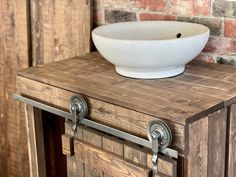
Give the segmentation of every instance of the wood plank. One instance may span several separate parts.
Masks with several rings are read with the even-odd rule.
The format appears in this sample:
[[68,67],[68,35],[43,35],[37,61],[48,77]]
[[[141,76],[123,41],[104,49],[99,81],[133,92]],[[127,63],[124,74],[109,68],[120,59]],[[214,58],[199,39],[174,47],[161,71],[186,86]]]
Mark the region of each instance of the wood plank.
[[210,115],[209,114],[208,121],[208,148],[209,148],[208,153],[208,176],[220,177],[224,177],[225,175],[225,170],[226,150],[226,136],[227,116],[227,109],[223,109],[216,112]]
[[33,177],[46,177],[46,164],[45,160],[44,141],[44,137],[42,130],[43,130],[43,126],[41,116],[41,111],[29,105],[25,105],[26,119],[27,132],[28,148],[29,152],[30,170],[30,176]]
[[[151,116],[137,112],[118,106],[94,99],[83,95],[87,100],[89,107],[90,111],[87,117],[90,119],[113,127],[145,138],[147,133],[146,129],[150,121],[155,120],[156,117]],[[22,77],[18,77],[18,92],[24,95],[26,95],[34,99],[59,108],[64,110],[68,109],[68,100],[72,95],[76,95],[76,93],[61,89],[45,84],[30,80]],[[181,125],[165,120],[165,121],[169,126],[174,136],[172,146],[180,152],[180,154],[183,154],[184,146],[184,129],[183,125]]]
[[123,177],[128,176],[130,177],[135,176],[135,177],[140,176],[148,176],[150,169],[149,169],[145,167],[135,165],[118,156],[112,154],[104,151],[102,151],[95,147],[82,142],[75,142],[75,153],[78,154],[77,159],[85,163],[85,164],[89,164],[92,167],[97,167],[101,170],[111,175]]
[[140,147],[137,146],[137,145],[129,143],[125,143],[124,146],[124,158],[125,158],[132,161],[132,162],[142,165],[147,166],[147,153],[144,148]]
[[189,133],[188,141],[185,142],[189,144],[185,146],[187,155],[186,163],[189,166],[185,170],[186,175],[195,177],[200,177],[204,176],[209,177],[213,176],[220,177],[225,177],[225,172],[226,138],[227,114],[226,108],[214,113],[205,118],[198,121],[190,124],[188,129]]
[[74,154],[74,148],[73,143],[74,139],[71,135],[65,134],[63,135],[62,136],[62,151],[64,155],[69,156],[73,156]]
[[[164,156],[160,154],[159,153],[158,162],[158,171],[161,173],[171,177],[177,177],[177,166],[177,161],[169,157]],[[152,168],[152,155],[149,151],[149,153],[147,153],[147,167]],[[182,177],[180,176],[178,176],[178,177]]]
[[[85,177],[85,168],[83,163],[77,160],[75,156],[67,156],[67,176],[70,177]],[[65,132],[67,136],[63,137],[65,138],[69,138],[70,140],[72,136],[78,140],[82,140],[83,138],[83,126],[79,126],[77,130],[77,132],[74,136],[74,133],[72,129],[72,123],[71,121],[67,121],[65,124]],[[70,147],[66,147],[67,144],[67,146],[69,145],[68,143],[64,144],[64,142],[68,142],[68,140],[62,141],[63,151],[70,150],[71,146],[70,144]],[[73,153],[74,151],[74,143],[73,145]],[[68,154],[67,152],[66,154]]]
[[108,135],[104,135],[102,138],[102,146],[103,150],[105,150],[113,153],[118,155],[122,157],[124,156],[124,141]]
[[18,70],[28,67],[29,62],[28,51],[28,35],[27,20],[28,16],[27,9],[27,0],[1,0],[0,3],[0,106],[0,128],[1,132],[0,145],[0,168],[1,176],[15,176],[22,177],[29,176],[29,165],[27,145],[26,130],[25,120],[23,112],[24,108],[23,104],[15,101],[12,96],[16,89],[16,75]]
[[188,141],[189,145],[188,150],[188,158],[187,156],[188,161],[187,165],[185,169],[187,173],[186,176],[197,177],[207,177],[208,175],[208,120],[209,119],[205,118],[200,120],[189,125],[189,140],[191,140],[192,141]]
[[85,177],[85,173],[84,164],[76,159],[75,156],[71,156],[73,157],[67,157],[67,176],[70,177]]
[[[97,147],[102,148],[102,139],[103,133],[101,133],[97,131],[90,128],[86,128],[86,126],[83,130],[83,141],[93,145]],[[99,164],[96,166],[92,166],[89,164],[85,163],[84,165],[85,173],[85,177],[103,177],[103,170],[100,169],[100,165]],[[78,154],[79,156],[82,154]]]
[[[143,147],[141,147],[137,145],[129,143],[125,143],[124,146],[124,157],[129,160],[137,164],[146,166],[151,169],[152,167],[152,155],[149,150]],[[159,173],[164,175],[172,177],[176,177],[177,173],[177,164],[176,160],[174,160],[168,157],[162,156],[164,155],[159,154],[158,159],[158,169]]]
[[[102,138],[102,149],[107,151],[110,152],[111,152],[122,157],[124,156],[124,141],[108,135],[104,135]],[[111,175],[110,175],[105,172],[103,174],[104,177],[116,177]]]
[[76,56],[90,52],[91,44],[90,34],[92,27],[91,23],[92,11],[92,0],[68,1],[54,0],[56,1],[36,0],[30,1],[31,17],[31,25],[32,33],[31,31],[32,41],[32,55],[33,65],[43,64],[48,63],[53,61],[57,61],[66,58]]
[[[201,75],[201,71],[197,74],[188,69],[187,73],[171,78],[151,80],[145,80],[126,78],[115,73],[114,67],[100,56],[95,54],[89,54],[87,55],[58,62],[41,67],[33,68],[23,71],[18,75],[37,81],[49,84],[59,88],[65,89],[77,93],[81,93],[90,97],[94,98],[139,112],[154,116],[155,117],[160,117],[173,122],[181,124],[185,124],[187,119],[192,118],[199,119],[205,117],[209,114],[221,109],[226,105],[230,104],[236,101],[236,87],[234,82],[222,79],[216,75],[207,76],[205,73]],[[207,64],[201,66],[207,68]],[[208,91],[212,88],[212,92]],[[195,64],[188,64],[191,66]]]
[[228,152],[227,157],[226,176],[227,177],[235,177],[236,175],[236,147],[236,127],[236,104],[234,104],[229,107],[231,108],[227,110],[231,113],[229,113],[229,121],[228,126],[229,132],[228,137],[229,135],[227,151]]
[[[131,174],[128,171],[128,174],[124,174],[121,176],[127,176],[131,175],[132,176],[134,175],[138,177],[136,174],[139,170],[144,171],[142,170],[147,171],[146,170],[150,171],[150,169],[148,169],[142,165],[137,166],[130,161],[128,161],[123,158],[119,155],[117,155],[113,153],[108,153],[108,151],[102,151],[101,148],[97,148],[96,146],[90,145],[84,142],[76,140],[74,144],[75,144],[75,148],[77,143],[82,144],[89,147],[90,150],[90,148],[94,148],[97,150],[95,151],[100,151],[102,153],[109,154],[109,157],[113,159],[114,158],[116,163],[116,159],[118,159],[118,164],[125,165],[121,168],[121,169],[112,163],[105,160],[105,163],[107,163],[107,165],[104,170],[103,165],[103,160],[107,158],[107,156],[100,155],[92,160],[94,162],[92,163],[86,163],[87,165],[87,169],[86,167],[85,169],[83,165],[81,165],[84,160],[88,161],[88,157],[83,157],[83,155],[87,156],[88,154],[80,154],[83,152],[78,152],[76,149],[75,151],[77,155],[72,157],[69,157],[69,163],[73,163],[72,164],[68,166],[68,176],[70,177],[81,176],[92,176],[107,177],[120,175],[120,172],[118,174],[116,170],[112,171],[113,170],[108,167],[114,168],[118,168],[117,171],[121,171],[125,170],[132,168],[135,172]],[[67,150],[66,154],[70,151],[69,148],[70,144],[66,143],[65,142],[69,142],[71,138],[71,136],[67,134],[63,137],[66,141],[63,141],[63,147]],[[156,177],[171,177],[169,176],[161,173],[157,173]],[[90,151],[89,150],[85,150],[86,153],[90,153]],[[109,144],[111,145],[110,141],[113,140],[109,138]],[[91,154],[94,154],[96,157],[96,153],[91,152]],[[113,144],[118,145],[115,143],[111,143]],[[136,173],[136,169],[138,169],[138,170]],[[102,171],[106,171],[104,172],[106,173],[102,172]],[[124,166],[128,165],[127,167]],[[82,155],[82,160],[81,158]],[[121,160],[122,162],[119,161]],[[103,170],[100,169],[102,168]]]

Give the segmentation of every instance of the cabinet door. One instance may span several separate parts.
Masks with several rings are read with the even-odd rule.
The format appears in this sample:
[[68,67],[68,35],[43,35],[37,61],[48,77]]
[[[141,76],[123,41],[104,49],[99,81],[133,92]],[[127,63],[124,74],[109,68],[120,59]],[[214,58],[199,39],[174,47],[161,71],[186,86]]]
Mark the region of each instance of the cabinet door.
[[[102,133],[89,128],[79,127],[78,132],[74,141],[71,134],[70,126],[66,125],[66,133],[62,137],[62,142],[63,152],[67,157],[67,169],[68,177],[82,176],[91,177],[111,177],[115,176],[124,177],[142,177],[146,176],[148,177],[151,173],[151,169],[152,165],[151,160],[151,152],[145,148],[140,147],[130,143]],[[158,165],[159,173],[155,176],[164,177],[176,177],[177,173],[177,164],[176,160],[161,155],[159,156]]]

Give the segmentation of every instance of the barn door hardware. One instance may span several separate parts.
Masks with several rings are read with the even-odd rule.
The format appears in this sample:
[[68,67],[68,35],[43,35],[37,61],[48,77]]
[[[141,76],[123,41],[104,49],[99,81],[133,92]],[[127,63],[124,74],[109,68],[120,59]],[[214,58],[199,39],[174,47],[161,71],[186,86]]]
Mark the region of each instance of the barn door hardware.
[[156,174],[158,170],[157,171],[158,152],[169,156],[178,159],[178,152],[167,147],[171,144],[172,139],[172,135],[170,130],[168,126],[161,120],[156,120],[151,122],[147,128],[148,140],[119,130],[90,120],[85,118],[88,113],[88,106],[84,98],[80,95],[72,96],[69,100],[69,112],[64,111],[48,105],[39,102],[23,96],[19,95],[13,95],[16,99],[26,103],[43,110],[60,116],[70,120],[74,123],[72,128],[76,134],[77,127],[78,123],[95,129],[115,136],[129,141],[148,148],[152,149],[153,153],[153,159],[152,157],[153,167],[153,174]]
[[153,177],[155,177],[155,175],[158,171],[158,151],[163,152],[161,151],[165,149],[171,144],[172,140],[172,134],[170,129],[166,123],[161,120],[157,120],[149,123],[148,128],[148,138],[152,144],[152,150],[153,154],[152,157],[152,161],[153,165],[152,170]]

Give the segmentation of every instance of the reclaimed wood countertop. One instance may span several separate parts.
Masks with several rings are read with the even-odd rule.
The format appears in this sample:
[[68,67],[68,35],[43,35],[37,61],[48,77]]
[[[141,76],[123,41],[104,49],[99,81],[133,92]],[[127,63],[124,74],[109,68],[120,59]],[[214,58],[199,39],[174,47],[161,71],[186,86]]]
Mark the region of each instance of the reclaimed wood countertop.
[[209,64],[199,61],[193,61],[187,65],[184,73],[175,77],[160,79],[154,79],[148,80],[127,78],[117,74],[113,65],[107,62],[97,51],[83,56],[76,57],[40,66],[33,67],[20,71],[18,75],[29,79],[67,90],[123,107],[156,117],[161,118],[180,124],[184,125],[197,119],[208,115],[208,114],[225,107],[236,102],[236,66],[232,66],[215,64]]

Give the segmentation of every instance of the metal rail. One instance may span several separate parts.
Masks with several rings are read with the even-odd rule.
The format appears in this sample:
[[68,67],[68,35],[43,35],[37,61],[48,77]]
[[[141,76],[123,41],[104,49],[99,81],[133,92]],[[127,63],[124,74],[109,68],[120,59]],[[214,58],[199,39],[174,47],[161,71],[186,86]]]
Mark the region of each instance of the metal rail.
[[[93,121],[84,118],[79,121],[80,125],[81,124],[101,131],[115,136],[129,141],[143,146],[148,148],[152,149],[152,143],[150,139],[150,141],[133,135],[119,130]],[[73,114],[56,108],[39,102],[20,95],[14,95],[14,98],[20,101],[28,104],[38,108],[45,111],[49,112],[62,117],[75,121],[75,118]],[[172,149],[168,148],[163,148],[165,149],[161,149],[158,151],[166,155],[170,156],[174,158],[178,158],[178,152]]]

